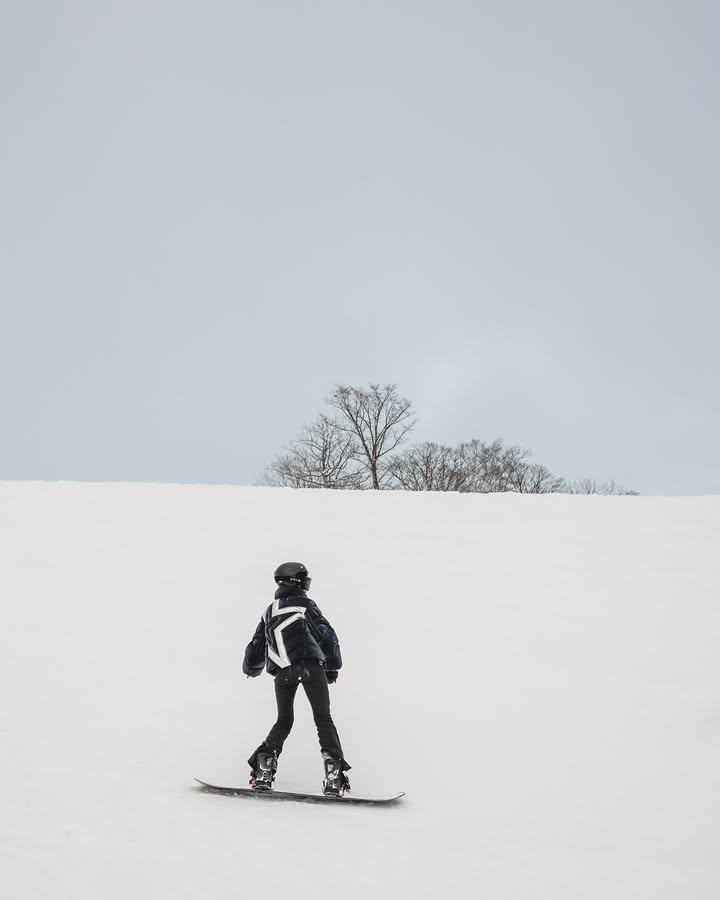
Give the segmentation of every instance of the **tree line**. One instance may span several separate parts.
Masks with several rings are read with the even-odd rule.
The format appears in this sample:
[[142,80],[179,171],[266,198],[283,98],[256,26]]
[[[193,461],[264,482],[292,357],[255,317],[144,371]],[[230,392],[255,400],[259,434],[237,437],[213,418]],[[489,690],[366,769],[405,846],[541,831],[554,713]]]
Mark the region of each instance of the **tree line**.
[[264,478],[269,485],[305,488],[475,492],[479,493],[508,492],[543,494],[549,493],[633,495],[638,492],[624,489],[613,481],[600,483],[587,478],[570,481],[555,475],[546,467],[533,461],[530,449],[505,444],[500,438],[488,443],[477,439],[451,446],[429,441],[407,446],[408,437],[417,422],[411,401],[400,396],[396,385],[370,384],[368,388],[337,385],[326,400],[329,410],[304,427],[297,439],[290,443],[268,466]]

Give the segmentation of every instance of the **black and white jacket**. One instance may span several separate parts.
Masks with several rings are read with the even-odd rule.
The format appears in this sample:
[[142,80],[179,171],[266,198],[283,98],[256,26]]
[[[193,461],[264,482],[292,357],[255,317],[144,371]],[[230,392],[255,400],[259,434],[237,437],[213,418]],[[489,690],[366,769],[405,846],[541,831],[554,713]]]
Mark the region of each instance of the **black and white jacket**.
[[342,661],[337,635],[331,625],[322,615],[316,604],[300,588],[282,585],[276,590],[274,602],[267,608],[245,652],[243,672],[252,678],[261,674],[264,668],[272,675],[298,661],[308,659],[319,659],[329,672],[341,669]]

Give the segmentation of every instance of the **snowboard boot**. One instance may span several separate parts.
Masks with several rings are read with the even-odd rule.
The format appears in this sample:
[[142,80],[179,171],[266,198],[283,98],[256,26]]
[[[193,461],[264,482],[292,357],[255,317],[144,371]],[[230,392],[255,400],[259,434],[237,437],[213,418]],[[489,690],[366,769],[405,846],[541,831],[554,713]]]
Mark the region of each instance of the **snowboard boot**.
[[277,769],[277,762],[278,756],[277,751],[271,750],[258,752],[256,764],[254,768],[251,772],[250,783],[251,788],[258,791],[271,791]]
[[323,793],[325,796],[338,797],[342,797],[345,793],[350,791],[350,784],[348,779],[342,769],[343,764],[341,760],[334,759],[329,753],[323,751],[323,759],[325,771],[325,777],[323,783]]

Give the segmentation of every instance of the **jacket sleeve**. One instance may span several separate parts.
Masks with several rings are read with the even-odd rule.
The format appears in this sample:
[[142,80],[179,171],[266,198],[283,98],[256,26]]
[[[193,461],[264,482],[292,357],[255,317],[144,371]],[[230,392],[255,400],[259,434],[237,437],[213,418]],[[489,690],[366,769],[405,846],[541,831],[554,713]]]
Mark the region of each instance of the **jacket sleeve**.
[[314,602],[310,601],[308,605],[307,615],[318,638],[319,645],[325,657],[325,670],[330,671],[337,671],[343,666],[338,637],[329,622],[322,614]]
[[243,673],[251,677],[256,677],[262,674],[265,664],[266,641],[265,636],[265,624],[264,619],[261,619],[251,641],[246,647],[243,664]]

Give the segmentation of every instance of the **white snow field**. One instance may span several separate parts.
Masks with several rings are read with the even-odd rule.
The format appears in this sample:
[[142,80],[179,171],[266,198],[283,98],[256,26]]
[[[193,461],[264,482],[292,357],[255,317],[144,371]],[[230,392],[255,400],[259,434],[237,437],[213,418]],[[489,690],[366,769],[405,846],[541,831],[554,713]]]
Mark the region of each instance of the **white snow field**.
[[[244,487],[3,482],[0,486],[0,895],[3,900],[217,900],[271,898],[485,898],[493,900],[714,900],[720,896],[720,658],[720,499],[317,492]],[[283,803],[202,794],[193,788],[193,777],[244,786],[247,757],[274,722],[273,681],[266,675],[250,681],[241,674],[242,652],[273,592],[272,570],[288,558],[306,562],[313,577],[312,596],[338,631],[346,664],[331,691],[335,719],[349,759],[354,795],[407,791],[399,805],[384,808]],[[322,769],[308,703],[299,692],[296,725],[280,761],[277,788],[319,790]]]

